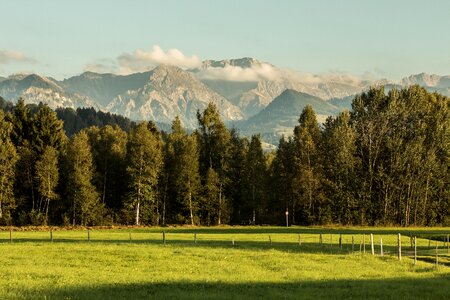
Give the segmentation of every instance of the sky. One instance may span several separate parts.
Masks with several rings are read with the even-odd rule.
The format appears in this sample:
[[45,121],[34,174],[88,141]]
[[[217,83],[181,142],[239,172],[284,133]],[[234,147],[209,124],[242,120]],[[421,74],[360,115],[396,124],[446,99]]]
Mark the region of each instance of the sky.
[[80,74],[87,70],[100,72],[129,73],[161,63],[173,64],[188,68],[198,65],[202,60],[253,57],[280,67],[304,73],[321,74],[350,74],[398,80],[402,77],[423,72],[444,75],[450,75],[450,1],[446,0],[388,0],[359,1],[347,0],[312,0],[308,1],[294,0],[226,0],[159,1],[155,0],[112,1],[92,0],[63,1],[53,0],[2,0],[0,6],[0,74],[3,78],[13,73],[30,72],[61,79]]

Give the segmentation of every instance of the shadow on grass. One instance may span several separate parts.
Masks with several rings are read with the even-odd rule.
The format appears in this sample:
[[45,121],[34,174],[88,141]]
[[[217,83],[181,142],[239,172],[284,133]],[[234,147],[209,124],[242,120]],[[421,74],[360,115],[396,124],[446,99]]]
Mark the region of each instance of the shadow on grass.
[[125,284],[121,283],[115,284],[80,286],[69,286],[54,288],[50,287],[37,290],[22,290],[20,294],[29,299],[123,299],[447,299],[450,294],[450,275],[424,279],[408,279],[404,278],[396,279],[372,280],[331,280],[303,281],[283,283],[269,282],[265,283],[259,282],[230,283],[222,282],[194,282],[184,281],[161,283],[133,283]]

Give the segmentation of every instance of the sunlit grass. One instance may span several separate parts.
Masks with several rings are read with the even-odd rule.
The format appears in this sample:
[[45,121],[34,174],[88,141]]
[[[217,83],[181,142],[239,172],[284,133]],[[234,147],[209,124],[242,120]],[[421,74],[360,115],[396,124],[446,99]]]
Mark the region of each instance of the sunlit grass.
[[[397,233],[400,229],[343,228],[339,230],[327,228],[224,227],[220,228],[130,228],[105,230],[91,229],[89,242],[87,229],[73,230],[53,230],[53,243],[49,231],[12,231],[13,243],[9,241],[10,231],[0,231],[0,299],[7,299],[122,299],[149,298],[363,298],[372,297],[388,299],[403,299],[446,298],[450,293],[450,261],[444,242],[439,242],[439,267],[435,265],[435,240],[428,249],[429,240],[425,236],[446,236],[447,229],[417,229],[409,232],[424,235],[418,241],[418,260],[415,266],[412,256],[413,252],[407,232],[402,233],[403,260],[397,261]],[[370,241],[370,232],[374,232],[375,256],[371,256]],[[379,238],[383,239],[384,257],[380,256]],[[364,233],[366,253],[361,244]],[[340,232],[343,232],[341,248],[339,242]],[[167,243],[162,243],[164,230]],[[352,236],[354,240],[354,253],[351,246]],[[319,232],[323,232],[321,245]]]

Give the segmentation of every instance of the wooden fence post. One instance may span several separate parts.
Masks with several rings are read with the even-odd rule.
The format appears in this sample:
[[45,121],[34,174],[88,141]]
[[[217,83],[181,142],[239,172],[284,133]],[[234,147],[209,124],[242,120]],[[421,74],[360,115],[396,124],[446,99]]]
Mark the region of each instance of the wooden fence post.
[[332,248],[332,233],[330,233],[330,248]]
[[340,234],[339,239],[339,246],[342,251],[342,234]]
[[301,234],[298,235],[298,241],[300,247],[301,245]]
[[372,255],[376,254],[374,252],[374,244],[373,235],[371,232],[370,237],[371,249],[371,253]]
[[449,247],[450,241],[450,236],[448,233],[447,235],[447,254],[450,254],[450,245]]
[[400,262],[401,258],[401,235],[402,234],[398,233],[398,259]]
[[366,251],[365,236],[365,234],[363,234],[363,255],[365,255]]
[[354,235],[352,235],[352,253],[354,256]]
[[436,269],[438,266],[438,241],[436,241],[435,256],[436,254]]
[[415,235],[414,237],[414,265],[416,265],[417,261],[417,239]]
[[383,256],[384,255],[383,250],[383,241],[381,236],[380,239],[380,255]]
[[194,234],[194,242],[196,245],[197,241],[197,236],[195,232]]

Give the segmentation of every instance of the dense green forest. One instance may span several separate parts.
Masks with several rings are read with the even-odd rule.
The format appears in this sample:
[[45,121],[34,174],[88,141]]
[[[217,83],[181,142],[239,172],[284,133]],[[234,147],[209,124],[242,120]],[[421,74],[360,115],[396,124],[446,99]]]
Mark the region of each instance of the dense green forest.
[[291,136],[280,140],[277,152],[264,153],[259,134],[248,139],[240,136],[238,131],[225,126],[216,107],[212,103],[202,112],[198,112],[198,129],[191,133],[186,132],[178,118],[173,121],[170,133],[161,132],[153,122],[134,123],[122,117],[96,112],[92,109],[60,109],[55,112],[46,105],[28,106],[20,99],[15,107],[2,100],[0,114],[0,225],[99,225],[120,224],[155,225],[178,224],[209,225],[232,224],[285,224],[287,212],[290,224],[393,225],[410,226],[450,225],[450,99],[436,93],[429,93],[418,85],[385,93],[383,87],[373,88],[353,98],[352,109],[328,118],[324,124],[319,124],[311,106],[305,107]]

